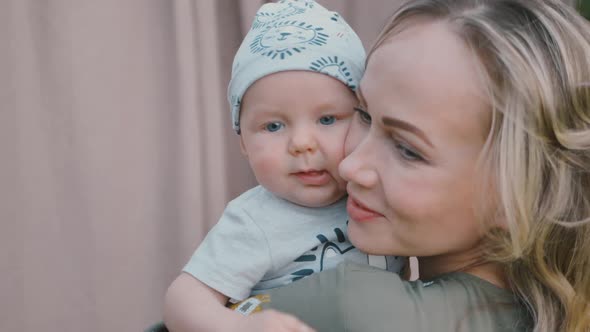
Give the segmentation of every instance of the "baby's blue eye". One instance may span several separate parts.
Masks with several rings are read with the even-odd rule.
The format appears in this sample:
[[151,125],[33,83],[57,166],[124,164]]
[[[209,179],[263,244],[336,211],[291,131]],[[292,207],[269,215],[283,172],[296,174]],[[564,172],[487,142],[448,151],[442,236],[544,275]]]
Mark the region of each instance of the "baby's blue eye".
[[284,126],[285,125],[280,122],[272,122],[267,124],[266,123],[265,130],[266,130],[270,132],[275,132],[279,130],[284,127]]
[[333,124],[336,120],[337,119],[333,116],[324,116],[319,119],[321,120],[319,120],[322,125],[329,125]]

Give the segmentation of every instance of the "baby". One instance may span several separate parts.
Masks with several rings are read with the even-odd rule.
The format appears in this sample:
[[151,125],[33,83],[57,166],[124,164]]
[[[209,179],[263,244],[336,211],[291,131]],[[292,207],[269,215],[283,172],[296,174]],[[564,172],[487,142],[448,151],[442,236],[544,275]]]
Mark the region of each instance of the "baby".
[[281,1],[262,6],[235,57],[228,91],[234,128],[240,135],[240,145],[260,185],[246,192],[228,204],[220,220],[205,238],[168,292],[166,307],[166,323],[174,330],[228,330],[239,314],[224,307],[228,300],[239,301],[262,291],[283,286],[320,271],[332,268],[344,260],[367,264],[398,272],[404,263],[395,257],[369,256],[358,251],[347,239],[346,184],[338,173],[338,166],[344,155],[344,142],[357,100],[354,93],[364,69],[365,53],[359,37],[338,14],[327,10],[313,1]]

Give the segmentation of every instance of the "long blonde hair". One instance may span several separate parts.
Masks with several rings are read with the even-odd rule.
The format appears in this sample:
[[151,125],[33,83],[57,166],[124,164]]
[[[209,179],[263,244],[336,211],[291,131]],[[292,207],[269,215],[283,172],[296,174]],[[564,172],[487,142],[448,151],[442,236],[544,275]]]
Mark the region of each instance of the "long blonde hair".
[[480,60],[483,78],[488,91],[493,112],[493,118],[487,143],[482,155],[482,164],[490,176],[497,199],[497,214],[492,218],[502,218],[506,229],[496,229],[488,236],[489,250],[485,259],[502,263],[512,288],[530,312],[534,321],[534,331],[590,331],[590,24],[567,5],[555,0],[416,0],[407,2],[398,10],[375,43],[374,50],[406,24],[416,17],[444,20],[466,43]]

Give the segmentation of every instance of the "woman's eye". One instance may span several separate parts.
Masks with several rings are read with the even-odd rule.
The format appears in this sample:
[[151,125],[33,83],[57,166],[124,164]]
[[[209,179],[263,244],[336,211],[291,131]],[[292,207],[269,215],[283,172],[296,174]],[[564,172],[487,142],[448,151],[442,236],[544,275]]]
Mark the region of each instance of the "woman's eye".
[[398,150],[402,158],[409,161],[424,161],[423,157],[418,153],[401,143],[396,143],[396,147]]
[[336,119],[334,116],[324,116],[320,118],[319,122],[323,125],[330,125],[334,123],[335,123]]
[[359,115],[360,121],[366,124],[371,124],[372,120],[372,119],[369,113],[362,109],[357,107],[354,108],[354,109]]
[[284,127],[284,126],[285,125],[280,122],[272,122],[267,124],[266,124],[264,128],[267,131],[271,132],[275,132],[279,130]]

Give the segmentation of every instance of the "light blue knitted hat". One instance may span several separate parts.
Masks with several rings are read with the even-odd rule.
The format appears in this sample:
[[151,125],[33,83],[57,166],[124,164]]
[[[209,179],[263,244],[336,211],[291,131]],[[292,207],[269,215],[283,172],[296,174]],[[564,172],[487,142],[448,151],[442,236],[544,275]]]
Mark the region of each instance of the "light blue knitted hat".
[[239,115],[242,97],[246,91],[256,80],[273,73],[292,70],[303,70],[323,73],[338,79],[353,90],[357,87],[364,71],[365,61],[365,50],[358,36],[338,13],[329,11],[314,1],[308,0],[285,0],[275,3],[269,3],[262,6],[256,14],[255,20],[237,52],[232,67],[232,75],[228,90],[228,97],[231,107],[233,127],[239,134]]

